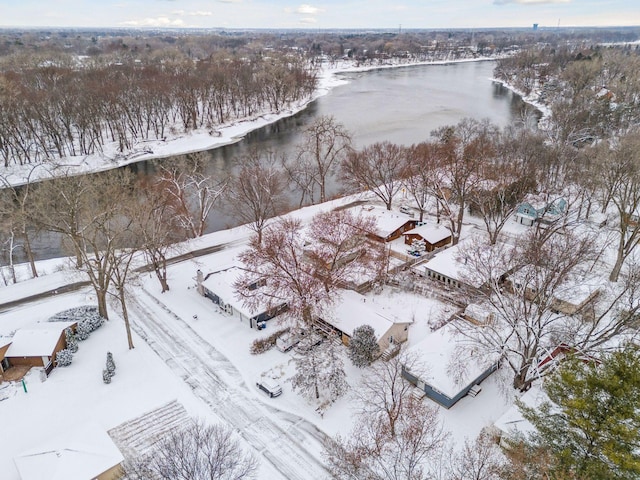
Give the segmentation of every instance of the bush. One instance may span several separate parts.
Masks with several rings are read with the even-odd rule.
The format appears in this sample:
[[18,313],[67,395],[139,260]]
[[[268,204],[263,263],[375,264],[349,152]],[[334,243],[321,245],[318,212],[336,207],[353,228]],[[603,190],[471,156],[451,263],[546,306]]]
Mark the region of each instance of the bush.
[[77,322],[76,335],[75,334],[77,340],[85,340],[89,337],[90,333],[94,331],[104,324],[105,319],[99,315],[97,307],[91,306],[80,306],[60,312],[49,318],[49,322],[66,322],[68,321]]
[[106,384],[110,384],[111,382],[112,375],[107,369],[103,370],[102,379],[103,377],[103,382]]
[[60,367],[64,367],[69,366],[72,362],[73,354],[71,350],[67,349],[61,349],[56,355],[56,366]]
[[106,371],[112,376],[116,375],[115,374],[116,366],[114,360],[113,362],[113,357],[111,352],[107,352],[106,367]]
[[269,350],[275,346],[278,338],[284,334],[289,332],[289,327],[278,330],[269,336],[265,338],[258,339],[254,341],[250,349],[250,353],[255,355],[263,353]]
[[72,353],[76,353],[78,349],[78,345],[76,336],[72,332],[71,328],[66,328],[65,331],[65,336],[67,347]]

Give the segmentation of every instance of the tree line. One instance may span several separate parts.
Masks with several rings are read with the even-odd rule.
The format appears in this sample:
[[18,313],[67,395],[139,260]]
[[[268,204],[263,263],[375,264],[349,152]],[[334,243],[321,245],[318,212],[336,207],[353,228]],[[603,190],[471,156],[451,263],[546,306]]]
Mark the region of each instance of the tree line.
[[148,140],[164,140],[167,136],[204,128],[215,134],[216,127],[232,120],[249,117],[266,112],[278,112],[295,102],[306,100],[313,92],[316,84],[315,74],[299,56],[281,55],[243,57],[223,54],[197,62],[190,61],[168,62],[159,65],[115,64],[100,65],[94,64],[69,66],[49,64],[3,71],[0,75],[0,156],[4,166],[48,162],[62,157],[88,155],[102,152],[108,144],[116,145],[117,152],[126,153],[139,143]]

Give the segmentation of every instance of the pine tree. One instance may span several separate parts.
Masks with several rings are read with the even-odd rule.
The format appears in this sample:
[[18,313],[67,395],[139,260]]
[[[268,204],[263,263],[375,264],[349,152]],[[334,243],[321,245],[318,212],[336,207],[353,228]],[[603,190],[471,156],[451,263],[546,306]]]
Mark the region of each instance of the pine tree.
[[640,351],[635,347],[628,346],[622,350],[604,355],[600,362],[575,358],[562,364],[559,370],[549,378],[544,387],[550,401],[535,409],[520,405],[524,417],[535,426],[536,431],[527,442],[530,446],[546,449],[552,457],[554,474],[566,478],[585,478],[620,479],[640,478],[640,452],[637,447],[640,443]]
[[56,366],[61,367],[69,366],[72,362],[73,354],[70,349],[63,349],[56,353]]
[[375,335],[374,329],[369,325],[363,325],[354,329],[353,334],[350,340],[348,348],[348,355],[354,366],[361,368],[368,366],[379,356],[380,351]]
[[116,366],[111,352],[107,352],[106,365],[106,371],[111,375],[109,376],[114,376],[115,374]]
[[72,328],[66,328],[65,331],[65,336],[67,348],[68,349],[73,353],[76,353],[78,350],[78,343],[76,338],[71,329]]

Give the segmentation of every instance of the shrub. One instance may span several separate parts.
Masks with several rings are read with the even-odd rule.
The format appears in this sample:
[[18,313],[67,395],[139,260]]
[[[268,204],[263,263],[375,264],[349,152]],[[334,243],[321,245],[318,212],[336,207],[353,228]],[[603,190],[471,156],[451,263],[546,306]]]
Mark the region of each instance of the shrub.
[[61,349],[56,355],[56,365],[59,367],[64,367],[69,366],[72,362],[73,354],[71,350],[67,349]]
[[289,327],[278,330],[277,331],[265,338],[256,339],[253,343],[250,349],[250,353],[255,355],[263,353],[269,350],[275,346],[278,338],[284,334],[289,332]]

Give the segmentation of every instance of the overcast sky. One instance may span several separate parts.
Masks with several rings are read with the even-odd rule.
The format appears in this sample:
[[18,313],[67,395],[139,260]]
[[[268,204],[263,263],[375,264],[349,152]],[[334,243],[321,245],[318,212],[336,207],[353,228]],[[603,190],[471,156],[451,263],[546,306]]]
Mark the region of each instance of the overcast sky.
[[302,3],[290,0],[25,0],[0,0],[0,26],[11,27],[29,26],[88,27],[195,27],[252,28],[382,28],[397,29],[400,24],[404,28],[529,27],[534,23],[544,26],[599,26],[640,25],[640,0],[321,0]]

